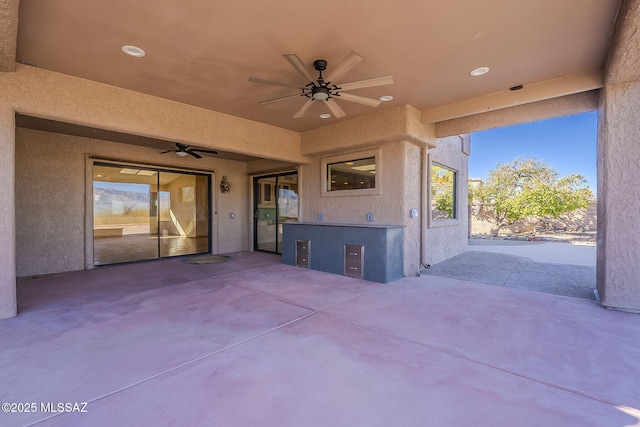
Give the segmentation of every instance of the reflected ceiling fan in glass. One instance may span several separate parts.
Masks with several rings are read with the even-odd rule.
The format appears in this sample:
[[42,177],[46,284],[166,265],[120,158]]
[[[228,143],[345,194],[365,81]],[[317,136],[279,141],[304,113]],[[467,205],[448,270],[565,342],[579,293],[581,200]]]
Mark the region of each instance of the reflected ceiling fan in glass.
[[190,155],[198,159],[203,157],[198,153],[201,153],[217,155],[219,153],[217,151],[208,149],[193,148],[189,145],[176,142],[176,148],[174,149],[164,151],[159,154],[163,154],[171,152],[175,152],[177,156],[184,157]]

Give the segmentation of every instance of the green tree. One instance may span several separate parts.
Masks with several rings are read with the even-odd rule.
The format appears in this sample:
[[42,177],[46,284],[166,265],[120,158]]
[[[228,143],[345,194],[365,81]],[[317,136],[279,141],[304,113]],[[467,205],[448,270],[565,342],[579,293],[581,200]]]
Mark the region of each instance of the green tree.
[[455,218],[455,205],[454,201],[455,193],[455,172],[444,167],[434,164],[431,168],[431,178],[432,198],[435,208],[432,213],[434,219],[440,219]]
[[559,179],[557,171],[538,159],[518,157],[513,162],[506,164],[498,164],[496,168],[489,171],[488,179],[472,191],[474,202],[479,203],[486,208],[493,210],[494,216],[487,218],[496,225],[495,234],[499,233],[501,228],[517,220],[533,216],[555,218],[561,214],[588,207],[593,199],[593,195],[587,185],[586,179],[580,175],[575,174]]

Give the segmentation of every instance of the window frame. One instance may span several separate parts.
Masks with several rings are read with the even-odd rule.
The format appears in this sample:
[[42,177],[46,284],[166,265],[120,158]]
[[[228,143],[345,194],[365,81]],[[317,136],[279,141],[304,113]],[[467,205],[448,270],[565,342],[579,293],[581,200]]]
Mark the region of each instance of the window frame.
[[[429,158],[427,176],[428,181],[427,196],[427,209],[428,207],[427,223],[429,228],[445,227],[450,226],[455,226],[459,225],[459,170],[450,166],[449,166],[442,162],[435,161]],[[437,219],[433,218],[433,209],[432,211],[433,195],[432,170],[433,166],[436,166],[445,169],[454,173],[453,188],[453,210],[454,218],[449,218]]]
[[[342,197],[351,196],[378,195],[382,194],[382,184],[381,149],[373,150],[363,151],[340,155],[323,158],[321,160],[321,197]],[[375,168],[375,184],[374,188],[360,189],[328,190],[328,166],[332,164],[365,159],[368,158],[374,158]]]

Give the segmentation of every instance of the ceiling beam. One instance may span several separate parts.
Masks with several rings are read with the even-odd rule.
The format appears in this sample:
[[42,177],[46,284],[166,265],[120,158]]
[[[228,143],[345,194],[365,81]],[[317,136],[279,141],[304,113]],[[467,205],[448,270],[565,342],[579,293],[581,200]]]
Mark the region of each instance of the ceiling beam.
[[519,90],[507,90],[469,99],[462,101],[428,109],[422,111],[421,119],[423,124],[434,123],[501,109],[578,93],[601,88],[603,84],[603,70],[592,70],[582,73],[527,85]]
[[15,62],[16,58],[17,32],[18,30],[18,18],[19,0],[0,0],[0,72],[14,72],[16,68]]
[[436,137],[439,138],[456,135],[465,134],[491,129],[570,115],[583,113],[597,110],[600,96],[600,89],[574,94],[520,105],[512,107],[464,117],[443,121],[436,123]]

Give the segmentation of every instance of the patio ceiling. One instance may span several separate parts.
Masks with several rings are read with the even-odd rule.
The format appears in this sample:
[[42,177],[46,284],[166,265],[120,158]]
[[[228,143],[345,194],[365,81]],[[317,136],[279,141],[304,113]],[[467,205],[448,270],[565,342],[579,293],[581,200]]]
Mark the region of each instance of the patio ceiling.
[[[380,109],[409,104],[421,110],[449,111],[452,107],[476,98],[503,92],[516,85],[541,88],[538,98],[565,95],[567,84],[553,85],[553,81],[573,82],[571,91],[592,90],[600,81],[618,7],[619,0],[539,0],[532,2],[461,0],[407,0],[400,2],[283,0],[276,2],[214,2],[166,0],[161,6],[155,1],[45,0],[20,2],[16,61],[47,69],[301,132],[368,113],[373,107],[337,100],[347,116],[342,119],[321,119],[319,114],[330,112],[319,102],[314,102],[304,118],[292,118],[307,98],[297,97],[264,106],[258,102],[297,93],[296,89],[252,83],[247,80],[252,77],[302,85],[307,83],[282,55],[296,52],[314,77],[313,60],[321,58],[328,60],[328,73],[352,50],[365,59],[343,76],[342,83],[392,74],[395,84],[351,91],[356,95],[374,98],[389,94],[395,99],[376,108]],[[143,59],[126,56],[120,48],[134,44],[147,52]],[[471,78],[470,71],[481,66],[491,67],[488,74]],[[529,102],[532,98],[523,96],[512,103]]]

